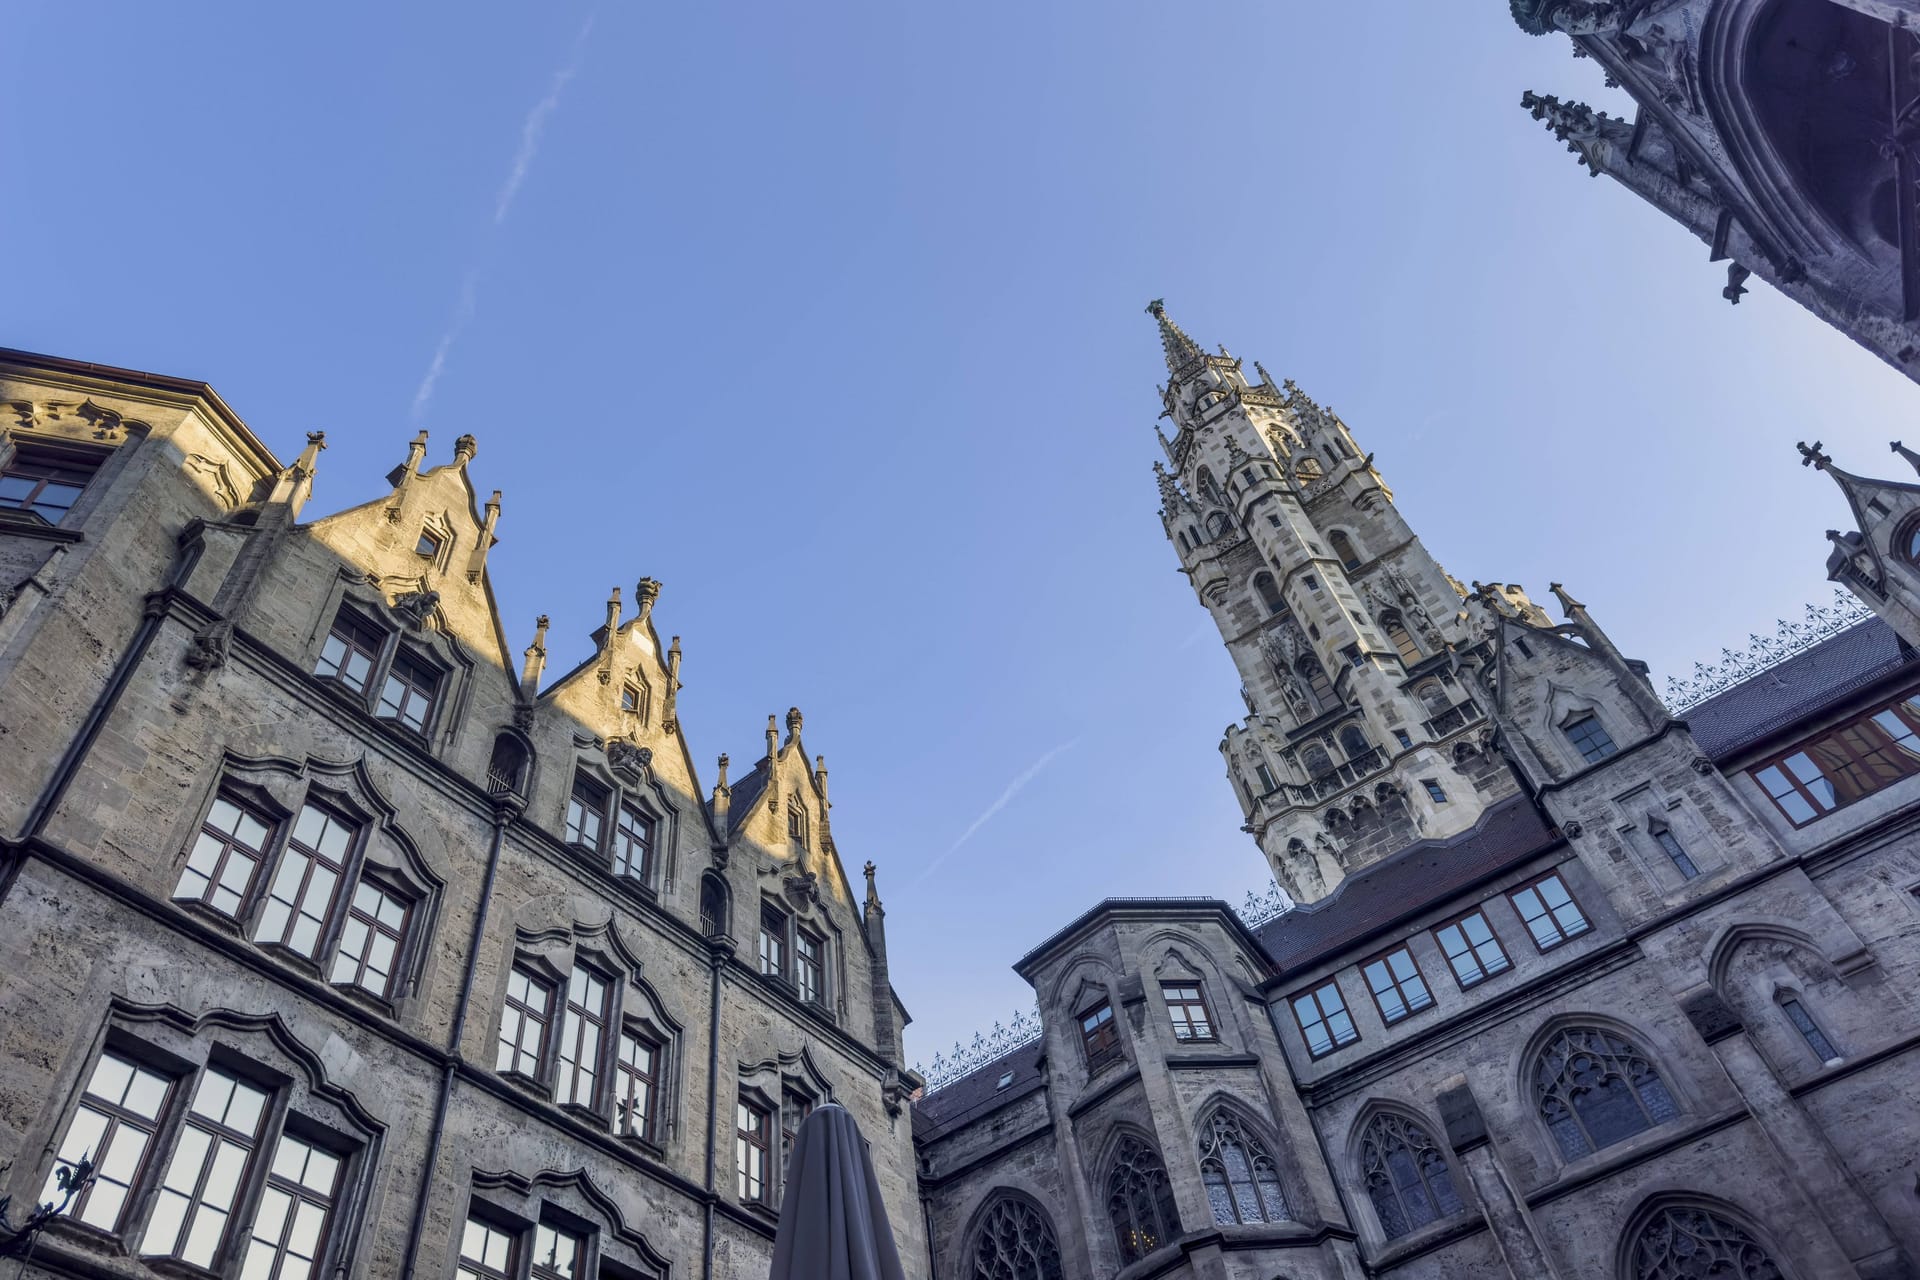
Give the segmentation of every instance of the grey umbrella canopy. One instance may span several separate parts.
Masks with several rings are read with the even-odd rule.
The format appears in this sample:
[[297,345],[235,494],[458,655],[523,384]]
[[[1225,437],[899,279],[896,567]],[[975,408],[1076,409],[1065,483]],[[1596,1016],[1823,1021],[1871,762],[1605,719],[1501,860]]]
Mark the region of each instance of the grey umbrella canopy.
[[839,1105],[827,1104],[817,1107],[802,1124],[792,1149],[769,1280],[906,1280],[870,1158],[853,1117]]

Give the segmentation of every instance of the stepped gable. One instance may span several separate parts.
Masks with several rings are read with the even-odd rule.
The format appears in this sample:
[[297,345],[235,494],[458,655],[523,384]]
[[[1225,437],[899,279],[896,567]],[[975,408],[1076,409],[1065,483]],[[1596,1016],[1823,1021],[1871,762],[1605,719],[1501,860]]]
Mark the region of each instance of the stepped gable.
[[1704,701],[1682,715],[1703,752],[1718,764],[1773,734],[1842,701],[1864,687],[1920,660],[1903,646],[1893,629],[1880,618],[1872,618],[1763,670],[1734,687]]
[[[915,1102],[913,1109],[913,1131],[917,1142],[930,1142],[976,1119],[979,1115],[1032,1093],[1043,1087],[1044,1079],[1039,1065],[1045,1049],[1044,1040],[1034,1040],[1013,1050]],[[1004,1088],[998,1086],[999,1077],[1011,1069],[1014,1079]]]
[[1283,970],[1301,969],[1398,922],[1482,878],[1535,856],[1562,839],[1527,796],[1515,796],[1489,809],[1475,828],[1445,840],[1423,841],[1348,877],[1326,899],[1288,911],[1254,931],[1268,955]]

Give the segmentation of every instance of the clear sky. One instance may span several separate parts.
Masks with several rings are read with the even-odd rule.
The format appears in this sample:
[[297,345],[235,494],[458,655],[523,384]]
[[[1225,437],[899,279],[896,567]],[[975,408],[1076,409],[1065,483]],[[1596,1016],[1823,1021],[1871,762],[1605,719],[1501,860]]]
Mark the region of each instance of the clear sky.
[[707,786],[718,752],[750,765],[768,713],[803,708],[808,749],[827,755],[842,857],[880,863],[896,985],[914,1016],[908,1055],[924,1059],[1031,998],[1008,964],[1103,895],[1242,895],[1267,881],[1215,749],[1240,707],[1233,670],[1160,533],[1151,468],[1162,361],[1144,304],[1156,295],[1198,340],[1262,362],[1342,413],[1433,553],[1459,578],[1568,585],[1628,652],[1671,674],[1827,594],[1822,531],[1847,518],[1831,481],[1798,467],[1793,441],[1821,437],[1842,465],[1891,474],[1913,387],[1764,285],[1730,309],[1705,247],[1568,154],[1516,105],[1527,87],[1610,103],[1592,63],[1515,29],[1501,0],[1393,4],[1067,0],[1050,3],[159,5],[10,0],[1,50],[1,344],[208,380],[283,458],[314,428],[329,433],[311,515],[373,498],[421,425],[440,461],[463,431],[478,436],[477,485],[506,491],[493,577],[517,651],[541,611],[553,616],[552,670],[583,657],[611,585],[661,578],[658,625],[685,638],[683,718]]

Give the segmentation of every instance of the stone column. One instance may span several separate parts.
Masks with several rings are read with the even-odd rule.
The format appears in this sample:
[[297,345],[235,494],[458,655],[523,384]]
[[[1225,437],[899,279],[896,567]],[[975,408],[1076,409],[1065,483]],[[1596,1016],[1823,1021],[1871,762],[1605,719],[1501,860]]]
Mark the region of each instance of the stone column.
[[1447,1140],[1455,1156],[1455,1167],[1466,1175],[1481,1206],[1497,1249],[1512,1280],[1563,1280],[1538,1232],[1531,1214],[1489,1140],[1484,1119],[1469,1085],[1460,1077],[1457,1082],[1441,1092],[1437,1100]]
[[1781,1083],[1733,1011],[1712,989],[1702,989],[1681,1001],[1685,1015],[1713,1050],[1746,1109],[1774,1149],[1782,1171],[1822,1219],[1863,1280],[1910,1280],[1920,1273],[1871,1199],[1865,1194],[1825,1134]]

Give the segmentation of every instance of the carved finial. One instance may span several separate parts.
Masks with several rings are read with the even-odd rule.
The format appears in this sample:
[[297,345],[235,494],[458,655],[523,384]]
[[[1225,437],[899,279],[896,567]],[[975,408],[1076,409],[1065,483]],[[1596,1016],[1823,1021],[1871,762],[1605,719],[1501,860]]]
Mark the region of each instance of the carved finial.
[[609,642],[614,632],[618,629],[622,612],[622,604],[621,589],[616,585],[611,591],[607,604],[607,615],[606,626]]
[[1272,388],[1274,385],[1269,374],[1260,361],[1254,360],[1254,366],[1261,380],[1261,385]]
[[456,467],[464,467],[477,453],[477,440],[470,434],[462,434],[455,442],[454,454]]
[[865,863],[863,868],[866,885],[866,904],[869,911],[881,906],[876,885],[876,864],[870,860]]
[[787,732],[790,738],[797,738],[801,732],[803,721],[802,712],[796,707],[791,707],[786,714],[785,721]]
[[718,756],[717,765],[717,787],[723,790],[729,788],[728,771],[730,762],[729,757],[726,753],[722,753]]
[[1147,312],[1155,318],[1158,325],[1168,368],[1175,381],[1196,362],[1204,359],[1204,354],[1195,342],[1166,316],[1163,299],[1154,299],[1147,307]]
[[488,554],[492,546],[497,540],[494,533],[501,511],[502,492],[495,489],[485,508],[484,527],[468,560],[466,574],[469,583],[478,583],[483,572]]
[[1569,151],[1577,155],[1593,177],[1601,172],[1600,144],[1610,140],[1622,141],[1631,136],[1632,125],[1576,101],[1563,102],[1555,96],[1538,94],[1528,91],[1523,93],[1521,104],[1535,119],[1543,121],[1555,137],[1567,143]]
[[661,591],[661,582],[650,577],[642,577],[636,585],[636,600],[638,611],[636,622],[643,627],[649,619],[651,610]]
[[1906,449],[1901,441],[1894,441],[1890,443],[1891,450],[1903,458],[1916,472],[1920,474],[1920,455],[1910,450]]
[[1576,610],[1584,609],[1584,605],[1575,599],[1567,592],[1559,582],[1549,583],[1549,589],[1554,594],[1567,616],[1572,617]]
[[777,756],[779,745],[779,733],[776,715],[769,713],[765,734],[767,745],[767,755],[770,760]]
[[1796,447],[1801,455],[1803,466],[1811,466],[1824,471],[1833,463],[1831,457],[1822,451],[1822,442],[1817,440],[1810,447],[1804,442],[1798,442]]
[[425,455],[428,438],[427,430],[421,429],[409,446],[408,458],[405,464],[406,473],[410,476],[418,473],[419,466]]
[[1744,283],[1752,274],[1750,269],[1737,262],[1730,262],[1728,267],[1727,282],[1720,295],[1734,305],[1738,304],[1742,296],[1749,292]]
[[823,805],[827,805],[828,779],[828,774],[823,755],[817,755],[814,768],[814,779],[821,796]]

